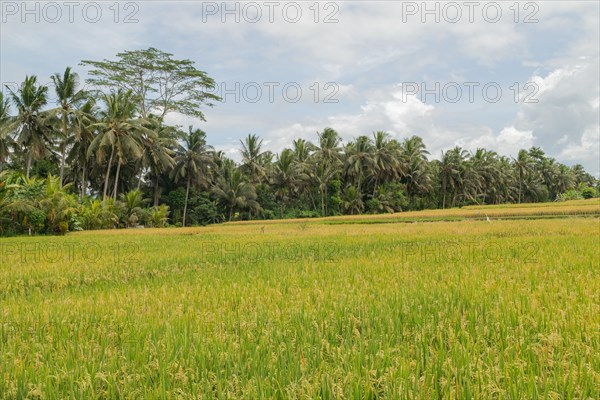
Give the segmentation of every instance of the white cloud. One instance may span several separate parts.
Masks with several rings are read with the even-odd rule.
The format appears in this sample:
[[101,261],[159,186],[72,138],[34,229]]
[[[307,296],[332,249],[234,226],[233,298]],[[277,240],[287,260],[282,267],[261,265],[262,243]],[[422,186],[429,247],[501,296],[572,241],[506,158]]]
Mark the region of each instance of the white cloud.
[[471,151],[481,148],[492,149],[501,155],[515,157],[520,149],[527,149],[533,146],[535,138],[531,131],[520,131],[513,126],[509,126],[502,129],[499,134],[495,135],[491,129],[486,130],[482,130],[482,135],[462,142],[465,148]]
[[600,147],[600,126],[597,125],[588,127],[583,133],[578,141],[572,142],[566,145],[559,155],[559,159],[569,160],[572,163],[577,163],[587,165],[592,168],[595,164],[596,169],[590,169],[589,172],[598,176],[600,176],[600,171],[598,167]]
[[516,129],[523,131],[532,131],[536,138],[535,143],[543,148],[548,154],[565,162],[577,161],[596,173],[600,167],[600,147],[598,142],[600,119],[598,103],[599,86],[598,81],[600,70],[598,59],[576,57],[571,64],[564,65],[547,74],[545,77],[533,76],[530,80],[538,85],[539,91],[537,96],[539,103],[525,103],[521,105],[515,125]]

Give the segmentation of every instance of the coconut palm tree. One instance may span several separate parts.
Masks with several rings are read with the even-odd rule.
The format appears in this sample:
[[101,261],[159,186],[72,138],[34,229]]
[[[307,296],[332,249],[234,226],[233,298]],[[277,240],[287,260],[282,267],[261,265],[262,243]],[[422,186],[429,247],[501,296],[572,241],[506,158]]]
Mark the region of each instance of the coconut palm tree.
[[215,184],[212,188],[212,193],[218,198],[220,203],[227,209],[227,217],[228,221],[232,220],[235,211],[246,209],[256,212],[260,210],[260,204],[256,201],[257,197],[254,185],[247,181],[245,176],[239,168],[235,168],[232,164],[228,164],[218,177]]
[[391,140],[389,134],[383,131],[378,131],[373,134],[373,141],[374,147],[372,156],[373,160],[374,168],[373,174],[375,179],[373,187],[373,197],[377,193],[377,189],[380,184],[393,180],[398,179],[404,175],[404,171],[400,168],[402,164],[399,162],[400,152],[400,144],[395,140]]
[[[157,207],[160,199],[161,187],[160,182],[161,176],[171,171],[175,163],[174,157],[177,144],[176,136],[178,131],[172,127],[163,125],[162,120],[156,118],[152,118],[152,124],[148,127],[153,131],[151,135],[143,135],[143,141],[144,151],[143,156],[140,160],[140,177],[144,169],[148,168],[153,182],[153,205]],[[142,183],[140,179],[137,183]]]
[[38,85],[36,76],[26,76],[25,80],[20,86],[16,93],[8,88],[12,102],[16,108],[18,113],[7,129],[15,133],[17,138],[16,142],[20,150],[24,153],[26,177],[29,177],[32,164],[32,162],[43,157],[47,154],[49,145],[52,143],[51,131],[46,124],[46,116],[42,110],[47,103],[47,96],[48,88],[42,85]]
[[10,105],[8,99],[5,99],[2,91],[0,91],[0,171],[8,159],[13,149],[15,144],[13,139],[11,133],[8,128],[11,122],[10,115]]
[[249,134],[243,141],[240,141],[242,148],[241,152],[242,156],[242,163],[241,167],[243,172],[249,177],[251,182],[255,184],[262,182],[266,175],[265,160],[266,153],[262,151],[262,144],[263,140],[259,138],[259,136],[253,134]]
[[580,164],[576,164],[571,168],[572,170],[575,181],[575,185],[578,186],[582,184],[588,186],[594,186],[596,181],[594,177],[585,171],[584,167]]
[[354,186],[350,185],[343,190],[342,197],[341,206],[344,211],[353,215],[362,213],[364,210],[364,203],[359,189]]
[[310,177],[313,183],[319,190],[321,201],[321,216],[326,216],[328,212],[326,199],[328,190],[327,190],[329,183],[340,173],[336,165],[324,162],[319,162],[315,156],[310,172]]
[[570,168],[563,164],[559,164],[555,172],[555,175],[553,180],[554,184],[555,192],[555,197],[571,189],[575,188],[575,176],[573,172]]
[[143,198],[143,194],[140,189],[136,189],[120,195],[120,199],[124,206],[125,211],[126,223],[126,227],[135,227],[139,219],[139,214],[141,214],[143,205],[147,201]]
[[355,188],[361,197],[363,193],[363,182],[365,177],[374,175],[376,169],[376,165],[373,157],[374,147],[370,139],[365,136],[360,136],[354,141],[349,143],[345,148],[344,172],[349,179],[353,182]]
[[339,175],[342,164],[341,155],[341,139],[338,134],[334,129],[328,127],[324,129],[322,133],[317,133],[318,137],[318,143],[311,157],[311,178],[316,182],[319,189],[321,200],[321,212],[324,217],[328,212],[326,198],[328,198],[328,188],[329,184],[335,177]]
[[531,171],[533,167],[533,162],[530,156],[526,150],[520,150],[518,153],[517,159],[513,159],[515,168],[517,172],[519,188],[518,186],[518,204],[520,204],[522,199],[523,185],[525,180],[527,176]]
[[310,142],[300,138],[293,141],[292,144],[292,148],[294,155],[295,160],[300,164],[307,163],[312,153],[316,150],[316,146]]
[[79,178],[75,179],[79,181],[80,185],[79,196],[81,202],[87,191],[88,173],[90,169],[91,159],[88,154],[88,150],[96,135],[96,129],[92,126],[98,122],[98,112],[94,99],[89,99],[73,114],[72,129],[73,133],[68,141],[68,146],[71,148],[67,157],[67,161],[72,167],[73,174],[80,174]]
[[281,216],[283,219],[283,211],[291,196],[297,194],[297,190],[303,180],[309,178],[301,170],[300,164],[296,162],[295,153],[289,149],[284,149],[277,157],[277,159],[273,167],[273,179],[272,179],[276,197],[280,200],[280,206]]
[[60,170],[59,177],[61,186],[64,182],[64,173],[66,161],[67,144],[70,139],[70,130],[72,130],[71,121],[74,114],[78,112],[78,106],[85,101],[86,93],[82,90],[78,90],[79,82],[78,74],[71,72],[71,68],[68,66],[62,76],[56,72],[51,78],[54,84],[57,98],[58,108],[52,111],[49,115],[56,116],[60,119],[61,130],[62,136],[59,141],[60,165]]
[[142,133],[150,131],[144,126],[145,120],[138,118],[137,103],[131,91],[119,90],[102,96],[106,109],[100,112],[100,121],[93,125],[99,132],[92,142],[88,150],[88,155],[96,154],[97,163],[101,164],[106,155],[110,154],[106,167],[106,173],[104,187],[103,198],[107,199],[112,166],[116,154],[117,166],[114,182],[113,198],[117,198],[119,178],[121,167],[129,159],[138,160],[143,155]]
[[400,160],[401,164],[400,168],[404,173],[403,182],[406,184],[409,201],[412,205],[415,196],[419,194],[423,194],[432,189],[431,182],[431,178],[427,166],[427,158],[428,153],[421,137],[414,136],[404,140],[401,146]]
[[341,165],[340,156],[341,147],[340,149],[341,139],[336,131],[331,128],[325,128],[322,133],[317,133],[319,139],[317,148],[315,149],[314,156],[316,158],[321,162],[328,164],[334,164]]
[[186,227],[187,209],[190,189],[192,185],[198,185],[208,182],[209,178],[209,165],[213,160],[213,150],[212,146],[207,145],[205,132],[199,129],[194,130],[192,126],[189,126],[188,132],[183,134],[181,138],[182,144],[178,144],[174,161],[174,167],[171,173],[171,177],[177,182],[181,179],[185,179],[186,183],[186,191],[182,224]]
[[[39,205],[44,212],[47,218],[48,230],[55,233],[59,232],[66,233],[68,230],[68,221],[73,214],[77,211],[77,207],[75,199],[67,192],[71,183],[67,185],[61,185],[60,178],[49,175],[46,179],[43,198],[40,200]],[[66,224],[66,228],[61,227],[62,224]]]

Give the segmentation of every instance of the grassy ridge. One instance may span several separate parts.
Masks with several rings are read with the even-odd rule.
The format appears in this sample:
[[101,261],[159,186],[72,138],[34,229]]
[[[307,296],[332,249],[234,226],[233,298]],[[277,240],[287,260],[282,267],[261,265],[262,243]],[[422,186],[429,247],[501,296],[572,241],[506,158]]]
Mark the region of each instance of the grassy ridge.
[[[309,220],[313,223],[340,224],[361,222],[370,223],[418,222],[462,220],[467,219],[473,220],[490,218],[509,219],[533,219],[541,217],[595,216],[600,215],[600,198],[585,200],[577,200],[560,203],[509,204],[486,206],[469,206],[461,208],[403,212],[401,213],[373,215],[363,215],[321,218]],[[292,219],[283,221],[249,221],[235,222],[230,224],[280,224],[285,222],[296,223],[308,220],[304,219]]]
[[598,257],[599,222],[597,218],[552,220],[435,222],[430,224],[328,225],[319,221],[283,222],[262,225],[240,224],[182,229],[85,232],[60,238],[23,238],[2,240],[0,277],[0,398],[441,398],[600,398],[600,287]]

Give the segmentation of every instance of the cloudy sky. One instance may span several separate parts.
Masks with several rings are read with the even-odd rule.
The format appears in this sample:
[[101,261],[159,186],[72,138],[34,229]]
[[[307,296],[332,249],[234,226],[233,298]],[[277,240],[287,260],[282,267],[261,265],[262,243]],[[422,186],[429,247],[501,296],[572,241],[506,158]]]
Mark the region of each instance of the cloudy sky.
[[300,136],[315,141],[317,132],[330,125],[346,140],[383,129],[399,139],[415,134],[423,137],[433,157],[457,144],[471,150],[482,146],[513,157],[519,149],[538,145],[557,160],[570,165],[581,162],[594,176],[600,173],[599,47],[600,3],[596,1],[476,2],[339,1],[279,2],[275,1],[226,3],[193,1],[83,2],[15,2],[1,0],[0,5],[0,81],[5,85],[22,81],[26,74],[34,74],[47,83],[51,74],[73,65],[84,78],[87,71],[78,65],[81,59],[111,59],[119,51],[155,47],[193,61],[218,82],[218,92],[225,100],[206,112],[207,122],[198,122],[177,114],[169,116],[170,123],[200,127],[208,133],[210,143],[238,158],[239,139],[252,132],[261,136],[269,149],[278,151]]

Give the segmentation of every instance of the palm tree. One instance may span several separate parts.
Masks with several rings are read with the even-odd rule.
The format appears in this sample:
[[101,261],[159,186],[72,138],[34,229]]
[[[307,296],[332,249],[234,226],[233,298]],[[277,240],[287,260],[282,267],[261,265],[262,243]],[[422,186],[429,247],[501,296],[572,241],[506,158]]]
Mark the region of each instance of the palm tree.
[[345,155],[344,172],[353,182],[357,191],[362,198],[362,189],[364,176],[373,175],[376,167],[373,157],[374,148],[372,143],[368,137],[364,136],[359,136],[355,141],[348,144],[345,149]]
[[296,194],[297,189],[302,180],[307,178],[307,176],[301,172],[300,164],[296,163],[295,153],[289,149],[285,149],[277,156],[277,160],[274,165],[273,172],[273,185],[275,189],[275,194],[280,201],[281,216],[283,219],[283,211],[286,203],[292,194]]
[[176,183],[181,179],[186,179],[186,191],[182,225],[186,227],[187,210],[190,188],[192,184],[197,185],[208,181],[208,177],[209,165],[213,158],[213,147],[206,144],[206,133],[199,129],[193,130],[193,126],[189,126],[188,132],[182,135],[182,140],[183,144],[178,144],[174,162],[175,164],[170,177],[174,177]]
[[586,172],[584,168],[581,164],[576,164],[571,168],[574,176],[576,186],[582,185],[590,186],[594,186],[596,180],[593,176]]
[[559,164],[557,169],[553,180],[555,189],[556,190],[555,197],[575,187],[575,176],[573,172],[570,168],[563,164]]
[[60,227],[61,223],[68,223],[69,217],[77,211],[76,202],[72,196],[67,192],[71,184],[62,186],[59,178],[49,175],[46,180],[44,195],[39,205],[46,215],[48,223],[48,231],[55,232],[63,231],[65,234],[69,226],[64,230]]
[[56,72],[51,78],[54,84],[57,97],[57,102],[60,107],[54,111],[60,115],[62,133],[62,137],[59,144],[60,154],[60,172],[59,176],[61,186],[64,182],[64,173],[66,154],[66,146],[70,138],[69,129],[69,118],[78,111],[77,106],[85,100],[85,92],[82,90],[77,90],[79,82],[78,73],[71,73],[71,68],[68,66],[62,76]]
[[91,126],[99,130],[99,134],[93,140],[88,150],[88,155],[96,153],[97,162],[101,163],[110,148],[110,155],[107,163],[103,197],[105,200],[108,195],[109,179],[115,155],[117,156],[117,168],[114,181],[113,198],[117,198],[120,169],[129,157],[138,160],[142,155],[141,133],[150,131],[144,125],[145,120],[137,117],[137,103],[131,91],[124,91],[120,90],[103,96],[106,107],[100,114],[101,121]]
[[337,132],[331,128],[325,128],[322,133],[317,133],[319,139],[319,143],[314,154],[314,156],[322,162],[329,164],[340,164],[340,147],[341,140]]
[[89,99],[74,113],[73,126],[73,134],[68,142],[70,150],[66,161],[72,165],[72,170],[74,174],[79,173],[81,174],[79,179],[80,183],[79,199],[82,200],[87,191],[88,172],[90,168],[90,158],[88,154],[88,150],[95,137],[96,131],[93,126],[97,121],[97,110],[94,99]]
[[481,203],[485,204],[486,200],[495,198],[503,177],[501,171],[498,167],[497,153],[482,148],[478,148],[472,155],[469,161],[466,186],[473,190],[472,198],[475,202],[480,203],[479,199],[481,196]]
[[446,197],[448,192],[450,192],[452,200],[452,206],[454,206],[455,197],[462,183],[461,169],[465,156],[465,151],[456,146],[455,148],[446,152],[442,152],[442,155],[440,164],[439,177],[441,181],[441,187],[443,199],[442,204],[442,208],[446,208]]
[[[153,133],[152,135],[144,135],[143,141],[144,151],[141,161],[141,169],[149,168],[150,172],[150,176],[154,178],[153,201],[153,205],[157,208],[160,198],[161,188],[160,183],[160,179],[162,175],[172,170],[175,162],[173,157],[175,153],[174,149],[178,146],[176,139],[177,131],[172,127],[163,125],[162,120],[152,118],[153,126],[150,127]],[[137,182],[141,183],[141,179]]]
[[312,155],[312,178],[316,181],[320,192],[321,202],[321,211],[323,217],[328,213],[326,201],[325,201],[328,196],[328,189],[329,183],[340,173],[339,169],[342,164],[340,150],[341,140],[337,132],[331,128],[325,128],[322,133],[317,133],[319,141],[319,143]]
[[292,144],[294,156],[295,160],[299,163],[307,163],[311,154],[316,150],[316,146],[310,142],[300,138],[293,141]]
[[427,158],[428,153],[421,137],[414,136],[404,140],[401,146],[401,153],[400,157],[401,165],[401,170],[405,172],[403,180],[406,184],[409,201],[412,205],[413,200],[416,195],[425,193],[432,189],[431,182],[431,178],[427,166]]
[[327,190],[329,184],[339,173],[337,166],[332,164],[316,161],[312,166],[310,175],[312,179],[319,191],[321,199],[321,216],[326,216],[328,212],[326,204]]
[[346,213],[350,213],[351,215],[363,213],[364,209],[364,204],[360,190],[353,185],[346,187],[342,194],[342,199],[341,204],[342,208]]
[[18,114],[8,128],[17,134],[17,143],[21,150],[26,153],[25,158],[25,164],[26,176],[28,179],[33,161],[41,158],[47,153],[48,147],[52,141],[50,135],[51,132],[45,124],[45,116],[41,109],[47,104],[47,97],[48,87],[41,85],[37,85],[37,76],[27,76],[16,93],[9,88],[11,99],[17,110]]
[[518,192],[518,204],[520,204],[522,199],[522,194],[523,184],[528,173],[531,171],[533,163],[529,155],[526,150],[520,150],[518,153],[517,159],[513,159],[515,168],[517,172],[519,185]]
[[14,142],[11,133],[8,128],[10,124],[10,105],[8,99],[5,99],[2,91],[0,91],[0,171],[6,162],[11,153],[11,151],[14,147]]
[[399,162],[400,152],[400,144],[395,140],[390,140],[390,135],[383,131],[378,131],[373,134],[373,140],[374,146],[372,158],[373,158],[374,169],[373,173],[375,178],[373,192],[373,196],[375,196],[379,184],[400,178],[404,173],[401,168],[401,163]]
[[262,152],[262,144],[263,140],[256,135],[250,133],[244,140],[240,142],[242,146],[242,163],[241,167],[243,172],[247,174],[247,175],[254,184],[261,182],[264,178],[266,173],[264,164],[265,164],[264,156],[267,154]]
[[221,173],[211,191],[219,200],[227,210],[227,220],[231,221],[236,210],[247,209],[251,211],[260,211],[260,204],[256,201],[257,197],[254,185],[247,181],[243,173],[237,168],[233,167],[229,164],[230,166],[225,168]]
[[125,194],[121,194],[121,200],[124,204],[126,219],[126,223],[127,227],[136,226],[139,219],[138,214],[142,212],[142,207],[146,201],[143,197],[143,193],[139,189],[135,189]]

